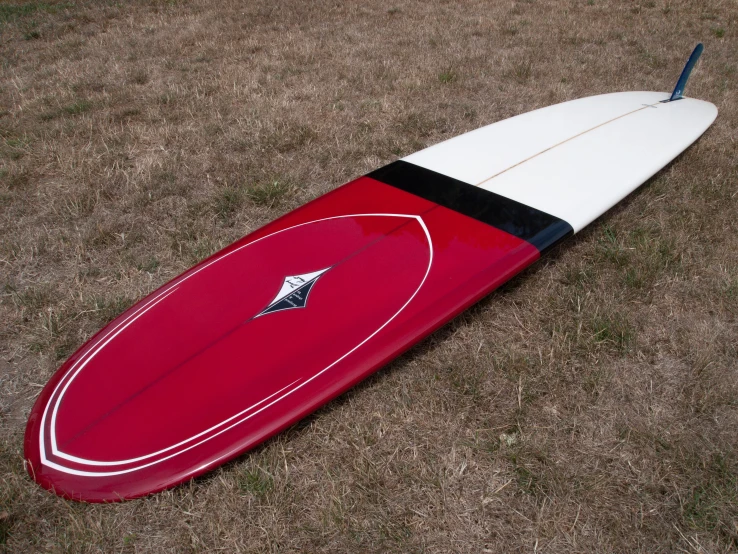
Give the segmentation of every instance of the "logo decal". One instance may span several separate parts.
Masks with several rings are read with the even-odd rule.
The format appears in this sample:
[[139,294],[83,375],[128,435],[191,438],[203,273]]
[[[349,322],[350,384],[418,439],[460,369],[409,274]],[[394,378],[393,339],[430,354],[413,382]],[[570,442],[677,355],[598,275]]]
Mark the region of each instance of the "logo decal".
[[282,287],[279,292],[266,309],[259,313],[256,317],[275,312],[297,308],[303,308],[307,305],[308,296],[313,286],[321,275],[330,269],[330,267],[318,271],[305,274],[285,277]]

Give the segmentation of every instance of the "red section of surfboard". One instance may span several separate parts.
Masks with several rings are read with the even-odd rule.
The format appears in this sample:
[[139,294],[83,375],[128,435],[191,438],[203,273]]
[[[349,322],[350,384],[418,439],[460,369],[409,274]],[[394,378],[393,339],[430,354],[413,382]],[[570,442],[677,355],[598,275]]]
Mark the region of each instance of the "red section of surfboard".
[[[60,368],[42,392],[30,416],[25,439],[25,453],[30,474],[41,485],[70,498],[91,501],[109,501],[137,497],[169,487],[212,469],[267,439],[357,383],[538,258],[538,249],[514,236],[364,176],[288,214],[217,253],[148,296],[101,330]],[[291,288],[302,284],[298,277],[320,273],[299,296],[289,296]]]

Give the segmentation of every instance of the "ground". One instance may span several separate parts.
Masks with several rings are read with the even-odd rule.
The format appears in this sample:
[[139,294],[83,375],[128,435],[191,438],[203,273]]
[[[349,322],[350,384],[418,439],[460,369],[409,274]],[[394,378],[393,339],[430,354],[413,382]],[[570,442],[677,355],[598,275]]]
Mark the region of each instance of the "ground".
[[[382,1],[251,2],[188,0],[118,2],[103,1],[0,3],[0,548],[10,552],[723,552],[738,548],[738,247],[736,215],[738,196],[738,10],[733,0],[430,2]],[[704,41],[705,51],[686,93],[716,103],[721,115],[701,139],[628,199],[529,269],[368,380],[266,444],[200,479],[145,499],[112,505],[89,505],[62,500],[35,485],[23,469],[22,436],[33,401],[61,361],[102,325],[147,293],[228,243],[348,180],[427,145],[525,111],[570,99],[621,90],[671,90],[693,46]]]

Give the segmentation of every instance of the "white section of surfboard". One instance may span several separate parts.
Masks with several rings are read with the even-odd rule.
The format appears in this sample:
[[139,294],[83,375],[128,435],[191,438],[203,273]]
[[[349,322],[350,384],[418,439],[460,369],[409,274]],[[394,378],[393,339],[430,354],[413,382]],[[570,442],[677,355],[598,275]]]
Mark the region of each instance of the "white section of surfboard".
[[707,129],[717,116],[717,108],[709,102],[688,98],[661,104],[670,94],[658,92],[621,92],[578,99],[522,114],[467,133],[422,150],[403,159],[408,162],[483,188],[568,221],[576,233],[617,203],[656,173],[690,145]]

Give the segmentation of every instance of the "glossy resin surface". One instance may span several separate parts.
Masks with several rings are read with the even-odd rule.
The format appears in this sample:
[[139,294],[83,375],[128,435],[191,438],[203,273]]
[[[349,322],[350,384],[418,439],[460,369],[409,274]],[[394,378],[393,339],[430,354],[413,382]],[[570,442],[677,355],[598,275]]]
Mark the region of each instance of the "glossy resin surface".
[[134,497],[166,488],[215,467],[287,427],[371,373],[536,259],[540,252],[530,243],[482,222],[366,176],[314,201],[235,243],[148,296],[105,327],[64,364],[44,390],[31,415],[26,438],[26,454],[31,474],[41,485],[71,498],[100,502]]

